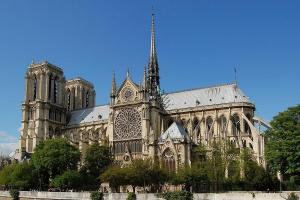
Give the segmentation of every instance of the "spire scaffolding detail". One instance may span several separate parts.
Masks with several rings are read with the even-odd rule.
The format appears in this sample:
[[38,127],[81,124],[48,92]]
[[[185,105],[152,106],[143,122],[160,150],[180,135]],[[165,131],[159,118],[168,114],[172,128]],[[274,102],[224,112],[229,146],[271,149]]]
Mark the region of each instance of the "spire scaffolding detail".
[[150,91],[150,96],[151,96],[155,97],[159,95],[159,93],[158,91],[160,87],[160,83],[159,68],[157,54],[155,36],[155,28],[154,17],[154,13],[152,13],[151,35],[151,40],[150,55],[148,67],[148,75]]

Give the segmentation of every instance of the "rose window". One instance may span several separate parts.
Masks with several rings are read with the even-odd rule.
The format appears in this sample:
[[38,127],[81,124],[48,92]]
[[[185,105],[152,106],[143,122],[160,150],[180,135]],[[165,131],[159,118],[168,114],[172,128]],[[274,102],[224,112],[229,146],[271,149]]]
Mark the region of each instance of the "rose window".
[[141,118],[140,114],[136,109],[132,108],[125,108],[127,109],[122,109],[117,115],[115,121],[114,141],[115,140],[132,139],[140,139],[142,135]]

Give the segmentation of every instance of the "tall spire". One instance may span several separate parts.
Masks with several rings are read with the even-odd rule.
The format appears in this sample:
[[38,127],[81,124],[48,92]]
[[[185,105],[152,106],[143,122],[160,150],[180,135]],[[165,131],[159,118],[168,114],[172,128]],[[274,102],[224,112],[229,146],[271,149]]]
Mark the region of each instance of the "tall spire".
[[143,86],[142,84],[144,90],[147,91],[148,87],[147,71],[146,65],[144,69]]
[[157,56],[155,36],[155,30],[154,17],[154,13],[152,13],[152,17],[151,36],[151,40],[150,55],[148,67],[148,76],[150,87],[150,95],[153,96],[157,96],[159,92],[158,92],[160,85],[159,68]]
[[116,94],[116,83],[115,76],[115,72],[113,72],[112,79],[112,86],[111,97],[114,97]]

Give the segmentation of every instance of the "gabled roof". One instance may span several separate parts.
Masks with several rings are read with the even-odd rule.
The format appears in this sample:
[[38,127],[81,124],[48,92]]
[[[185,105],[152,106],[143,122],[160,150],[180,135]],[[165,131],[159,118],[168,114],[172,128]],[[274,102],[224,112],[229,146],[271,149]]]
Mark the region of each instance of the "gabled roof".
[[204,106],[223,104],[230,103],[251,103],[249,99],[243,92],[236,84],[227,84],[213,87],[196,89],[183,91],[179,92],[170,93],[163,96],[164,102],[166,106],[166,110],[171,110],[188,108]]
[[[215,105],[233,103],[247,103],[251,104],[250,100],[236,84],[226,84],[212,87],[189,90],[165,94],[163,97],[164,102],[166,106],[166,110],[169,111],[178,109],[193,108],[197,107]],[[109,115],[109,105],[103,105],[92,108],[77,110],[71,112],[71,119],[68,125],[74,125],[78,124],[94,122],[103,120],[107,120]],[[100,114],[102,117],[100,120],[98,117]],[[126,80],[122,83],[124,84]]]
[[98,106],[96,107],[78,110],[72,111],[70,114],[70,120],[68,124],[69,125],[76,125],[84,123],[97,122],[101,121],[102,120],[107,120],[109,116],[109,105],[101,105],[103,106]]
[[188,134],[182,126],[176,122],[174,122],[160,137],[160,141],[164,141],[168,138],[172,139],[173,140],[177,140],[190,142],[190,138],[189,138]]

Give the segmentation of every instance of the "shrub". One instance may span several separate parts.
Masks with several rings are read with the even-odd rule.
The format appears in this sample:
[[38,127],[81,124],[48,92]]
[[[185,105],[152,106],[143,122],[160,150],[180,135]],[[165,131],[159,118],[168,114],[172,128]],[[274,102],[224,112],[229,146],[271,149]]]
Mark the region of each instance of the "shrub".
[[14,200],[19,200],[19,191],[17,190],[10,190],[10,194],[13,199]]
[[103,193],[99,192],[92,192],[90,196],[91,200],[103,200]]
[[137,198],[135,193],[130,193],[132,192],[128,193],[127,198],[127,200],[136,200]]
[[288,199],[286,200],[299,200],[299,198],[295,193],[291,193],[288,197]]
[[191,192],[185,191],[181,191],[179,192],[170,192],[162,194],[161,197],[167,200],[193,200],[193,194]]
[[79,187],[81,180],[80,174],[76,171],[67,171],[62,174],[63,175],[57,176],[52,180],[51,185],[53,187],[57,189],[63,190],[64,191],[70,189],[76,189]]

